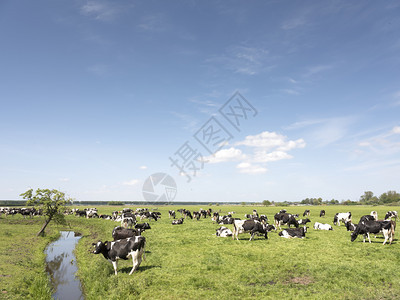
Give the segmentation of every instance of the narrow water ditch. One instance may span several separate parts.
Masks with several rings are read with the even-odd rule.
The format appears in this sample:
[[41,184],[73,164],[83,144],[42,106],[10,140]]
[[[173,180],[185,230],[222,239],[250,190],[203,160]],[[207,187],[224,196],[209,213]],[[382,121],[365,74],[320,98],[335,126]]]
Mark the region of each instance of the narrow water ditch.
[[54,290],[53,298],[62,300],[65,299],[84,299],[82,292],[80,281],[75,277],[75,273],[78,271],[75,257],[73,252],[77,243],[80,238],[80,234],[70,231],[60,231],[61,235],[59,239],[48,246],[45,251],[46,257],[46,270],[51,278],[52,286]]

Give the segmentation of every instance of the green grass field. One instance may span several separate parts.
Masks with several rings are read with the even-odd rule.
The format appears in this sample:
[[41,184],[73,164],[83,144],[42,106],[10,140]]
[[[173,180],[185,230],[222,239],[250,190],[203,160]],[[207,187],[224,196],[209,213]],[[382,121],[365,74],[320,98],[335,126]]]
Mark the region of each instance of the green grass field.
[[[382,245],[383,237],[372,238],[372,244],[362,242],[362,237],[351,243],[349,234],[344,226],[334,226],[334,231],[315,231],[312,227],[315,221],[332,224],[334,213],[351,211],[356,224],[361,216],[376,210],[381,219],[388,210],[399,210],[399,207],[335,206],[287,207],[288,212],[302,214],[305,208],[311,209],[309,229],[305,239],[285,239],[278,236],[279,231],[269,233],[269,239],[260,236],[249,242],[249,234],[239,235],[239,241],[215,236],[215,230],[222,225],[213,224],[210,218],[199,220],[185,220],[183,225],[171,225],[167,210],[183,208],[174,206],[170,207],[148,207],[162,213],[162,218],[156,222],[150,221],[152,228],[143,234],[146,238],[146,259],[135,273],[128,275],[132,265],[132,260],[118,262],[118,276],[114,275],[112,265],[101,256],[90,253],[93,242],[111,240],[111,231],[118,223],[109,220],[87,219],[71,216],[67,218],[73,230],[84,234],[76,249],[79,273],[86,299],[176,299],[180,298],[189,299],[211,298],[220,299],[274,299],[283,297],[290,299],[394,299],[400,296],[400,246],[396,235],[393,245]],[[4,218],[0,218],[1,229],[0,284],[2,292],[0,298],[13,299],[23,298],[46,299],[51,293],[45,277],[43,248],[62,227],[50,224],[46,238],[33,237],[40,227],[40,219],[26,220],[19,216]],[[254,207],[261,214],[266,214],[272,224],[274,214],[279,211],[279,207],[227,206],[212,206],[212,210],[219,210],[223,213],[235,211],[235,216],[243,218],[245,213],[251,213]],[[100,214],[108,213],[121,207],[98,206]],[[320,209],[326,209],[326,217],[319,218]],[[184,207],[193,211],[200,207]],[[15,245],[21,245],[15,254]],[[232,229],[233,225],[225,225]]]

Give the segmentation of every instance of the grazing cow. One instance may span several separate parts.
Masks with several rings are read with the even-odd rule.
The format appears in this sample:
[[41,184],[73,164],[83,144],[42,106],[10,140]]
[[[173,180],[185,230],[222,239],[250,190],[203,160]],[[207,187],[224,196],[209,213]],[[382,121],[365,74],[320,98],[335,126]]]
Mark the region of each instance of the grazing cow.
[[112,218],[112,216],[110,215],[103,214],[99,215],[99,218],[107,220],[111,220]]
[[218,222],[219,217],[219,213],[218,212],[214,212],[212,217],[212,221],[214,222]]
[[235,220],[241,220],[238,218],[234,218],[226,216],[222,216],[224,217],[219,217],[217,221],[217,223],[221,225],[226,224],[233,224]]
[[399,218],[398,215],[397,211],[388,211],[385,216],[385,220],[387,220],[393,218],[397,219]]
[[132,228],[136,221],[134,218],[130,217],[122,217],[121,224],[122,227],[129,228],[127,227]]
[[304,238],[307,231],[307,227],[305,226],[298,228],[289,228],[284,230],[280,232],[279,233],[278,235],[285,238]]
[[151,229],[150,225],[148,224],[150,223],[143,223],[139,224],[139,223],[134,226],[136,230],[137,228],[141,234],[142,231],[143,232],[148,229]]
[[325,224],[317,222],[316,221],[313,228],[316,230],[333,230],[332,226],[329,224]]
[[367,221],[358,224],[355,230],[351,235],[351,242],[352,242],[356,239],[359,234],[363,234],[364,239],[363,240],[364,243],[367,236],[370,244],[371,242],[369,234],[371,233],[375,234],[382,233],[385,239],[383,243],[384,246],[387,241],[389,238],[389,244],[391,244],[394,236],[395,225],[395,221]]
[[193,219],[193,217],[190,211],[188,210],[184,210],[184,213],[183,214],[185,219],[188,218]]
[[326,214],[325,210],[321,210],[320,213],[320,217],[326,216],[324,215]]
[[140,235],[140,231],[136,231],[135,229],[129,229],[118,226],[119,227],[115,227],[112,232],[112,236],[114,240],[114,241],[127,238],[136,236]]
[[308,218],[304,219],[300,219],[298,222],[299,225],[305,225],[309,222],[310,222],[312,221]]
[[365,215],[361,217],[359,223],[369,221],[377,221],[377,219],[375,219],[375,217],[371,215]]
[[183,224],[184,219],[182,218],[175,220],[172,221],[172,225],[178,225]]
[[310,210],[308,209],[306,209],[303,214],[303,216],[310,216]]
[[94,254],[102,254],[106,259],[111,261],[116,275],[117,275],[117,263],[118,259],[122,259],[127,260],[131,255],[132,259],[133,265],[132,269],[129,274],[130,275],[138,268],[141,263],[143,257],[145,260],[145,245],[146,241],[144,236],[135,236],[133,237],[119,240],[111,242],[105,241],[104,243],[100,241],[92,244],[95,246]]
[[238,234],[241,233],[250,233],[251,235],[250,239],[248,240],[251,241],[257,232],[264,235],[265,239],[268,239],[267,230],[267,225],[263,225],[263,224],[257,221],[253,220],[235,220],[233,224],[234,224],[234,228],[232,238],[238,240]]
[[355,227],[359,224],[354,224],[351,222],[345,222],[345,224],[347,231],[353,231],[357,228]]
[[351,212],[346,212],[348,213],[336,213],[334,217],[333,224],[336,225],[340,226],[340,222],[341,220],[344,224],[346,221],[350,221],[351,223]]
[[290,228],[291,225],[293,225],[297,228],[299,227],[299,223],[298,222],[295,218],[295,215],[293,215],[286,213],[276,213],[274,217],[275,225],[281,229],[281,225],[287,224]]
[[199,220],[201,216],[201,213],[196,211],[194,211],[193,214],[193,218],[196,218],[194,219]]
[[173,217],[171,218],[175,219],[176,218],[176,214],[174,210],[169,210],[169,218]]
[[233,234],[231,230],[223,226],[219,227],[221,228],[216,229],[216,236],[225,237],[232,236],[232,234]]

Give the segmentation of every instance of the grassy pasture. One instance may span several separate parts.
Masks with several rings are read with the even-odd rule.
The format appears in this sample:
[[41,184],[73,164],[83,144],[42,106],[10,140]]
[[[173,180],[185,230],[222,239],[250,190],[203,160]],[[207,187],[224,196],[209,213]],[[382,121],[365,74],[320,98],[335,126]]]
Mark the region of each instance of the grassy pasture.
[[[332,224],[334,213],[351,211],[355,224],[364,215],[376,210],[380,219],[387,210],[399,210],[399,207],[338,206],[287,207],[289,212],[302,214],[305,208],[311,209],[311,225],[305,239],[285,239],[272,232],[267,240],[260,236],[249,242],[249,234],[239,235],[239,241],[214,236],[215,230],[221,225],[213,224],[209,218],[199,220],[185,220],[183,225],[172,226],[167,211],[183,207],[148,207],[162,212],[162,218],[156,222],[150,221],[152,228],[143,234],[147,239],[146,258],[136,272],[128,276],[133,261],[118,261],[118,276],[114,276],[112,265],[100,255],[90,254],[92,242],[111,240],[111,231],[117,223],[107,220],[92,219],[88,220],[72,216],[68,217],[72,230],[81,232],[83,236],[76,249],[79,270],[78,274],[83,285],[86,299],[130,299],[134,297],[153,299],[197,299],[201,298],[232,299],[273,299],[283,297],[291,299],[306,298],[319,299],[395,299],[400,293],[400,246],[396,235],[393,245],[382,245],[383,237],[372,238],[372,244],[362,242],[362,236],[351,244],[350,235],[343,226],[335,226],[333,231],[316,231],[311,228],[315,221]],[[39,270],[44,270],[42,250],[47,242],[53,238],[59,228],[51,224],[47,238],[33,239],[34,234],[39,230],[40,222],[19,218],[18,222],[10,223],[11,217],[6,220],[4,216],[0,218],[2,241],[0,263],[0,286],[6,280],[3,296],[13,299],[24,296],[21,289],[13,293],[16,286],[13,282],[24,282],[17,270],[25,270],[28,261],[16,265],[14,256],[7,241],[27,247],[24,241],[29,240],[28,248],[32,249],[36,268],[33,274],[40,274]],[[213,210],[219,210],[223,213],[235,211],[235,216],[242,218],[245,213],[251,213],[254,207],[261,214],[266,214],[272,224],[273,216],[281,207],[225,206],[212,206]],[[98,213],[108,213],[121,207],[101,206]],[[13,233],[12,240],[4,233],[3,226],[11,226],[7,231]],[[27,222],[34,222],[37,229],[30,225],[30,231],[25,230]],[[326,217],[319,218],[320,209],[326,209]],[[25,284],[36,286],[44,279],[38,279],[36,283],[31,281]],[[186,207],[192,211],[200,208],[194,206]],[[14,234],[13,228],[21,228]],[[227,225],[231,230],[233,225]],[[29,276],[27,271],[24,276]]]

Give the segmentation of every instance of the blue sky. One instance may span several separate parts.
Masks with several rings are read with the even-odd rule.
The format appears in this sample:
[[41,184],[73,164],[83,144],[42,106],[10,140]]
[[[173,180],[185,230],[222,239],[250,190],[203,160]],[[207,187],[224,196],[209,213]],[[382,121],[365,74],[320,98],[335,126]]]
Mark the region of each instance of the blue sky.
[[[0,199],[20,199],[19,194],[30,188],[57,188],[78,200],[143,200],[142,187],[149,175],[160,172],[170,174],[176,182],[178,191],[175,200],[260,202],[266,199],[273,201],[298,201],[308,197],[321,197],[325,200],[357,200],[367,189],[378,195],[389,190],[399,190],[400,156],[400,18],[400,4],[395,1],[140,1],[1,1],[0,6],[0,99],[2,108],[0,112]],[[231,138],[210,155],[194,137],[212,117],[229,132]],[[238,131],[218,111],[236,92],[240,93],[257,111],[242,119]],[[192,160],[201,170],[181,172],[170,161],[186,142],[206,161]]]

